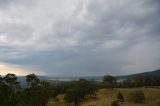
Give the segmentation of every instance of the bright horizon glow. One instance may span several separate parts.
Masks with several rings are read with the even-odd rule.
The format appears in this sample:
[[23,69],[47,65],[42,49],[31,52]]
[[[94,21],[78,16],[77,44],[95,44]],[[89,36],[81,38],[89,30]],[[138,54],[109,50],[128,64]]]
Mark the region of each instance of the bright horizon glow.
[[36,75],[35,71],[28,70],[24,69],[14,66],[7,65],[1,64],[0,65],[0,75],[5,75],[9,73],[13,73],[13,74],[21,76],[19,75],[27,75],[31,73],[35,73]]

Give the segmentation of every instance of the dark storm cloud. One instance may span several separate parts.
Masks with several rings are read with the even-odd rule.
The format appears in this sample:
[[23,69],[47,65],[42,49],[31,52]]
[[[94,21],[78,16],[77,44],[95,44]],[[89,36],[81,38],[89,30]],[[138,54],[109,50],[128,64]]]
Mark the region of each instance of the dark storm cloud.
[[[159,21],[160,13],[160,2],[157,0],[118,0],[114,1],[106,0],[97,0],[79,1],[77,0],[77,3],[72,6],[71,10],[64,7],[61,11],[55,9],[59,7],[54,7],[55,11],[53,12],[50,7],[42,8],[41,3],[38,4],[41,6],[34,7],[38,9],[31,11],[25,10],[31,14],[27,14],[34,20],[30,20],[30,17],[25,19],[29,22],[26,24],[19,23],[12,27],[5,26],[5,28],[0,29],[0,36],[5,36],[0,39],[1,43],[0,44],[4,46],[1,49],[0,54],[2,61],[8,63],[17,64],[28,67],[32,67],[38,70],[42,70],[51,75],[69,76],[76,75],[74,76],[89,75],[98,75],[111,74],[116,75],[123,74],[127,74],[145,71],[149,71],[160,67],[159,65],[160,61],[160,57],[158,53],[160,52],[160,19]],[[48,2],[51,4],[50,2],[55,3],[49,0],[45,1],[37,1],[35,2],[41,2],[44,4]],[[7,51],[11,52],[11,58],[8,58],[8,55],[3,52]],[[62,12],[66,9],[70,15],[65,14]],[[11,41],[8,39],[12,39],[14,41],[10,45],[6,44]],[[45,18],[46,14],[52,16],[52,18],[46,17]],[[62,5],[64,2],[55,1]],[[37,13],[37,10],[42,10],[41,12]],[[39,19],[35,18],[38,14]],[[57,17],[56,11],[59,15]],[[13,35],[12,38],[8,36]],[[70,4],[71,1],[67,3]],[[9,26],[12,26],[10,23]],[[36,12],[36,16],[34,12]]]

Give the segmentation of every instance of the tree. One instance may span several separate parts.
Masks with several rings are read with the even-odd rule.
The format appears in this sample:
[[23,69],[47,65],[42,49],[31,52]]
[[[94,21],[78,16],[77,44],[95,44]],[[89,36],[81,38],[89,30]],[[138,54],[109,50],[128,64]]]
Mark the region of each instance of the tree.
[[84,79],[80,79],[79,81],[74,82],[72,86],[68,89],[67,90],[65,93],[65,97],[64,98],[67,103],[71,103],[73,102],[75,106],[78,106],[80,102],[84,100],[85,98],[95,95],[95,93],[97,90],[97,88],[93,82],[88,81]]
[[53,87],[49,82],[45,81],[40,81],[38,77],[34,74],[30,74],[26,76],[26,80],[28,84],[27,88],[25,89],[24,96],[24,104],[26,104],[28,106],[46,106],[49,100],[53,95]]
[[87,96],[94,96],[98,89],[97,88],[97,87],[93,81],[89,81],[84,79],[80,79],[77,83],[77,87],[81,88],[81,90],[83,90],[84,95]]
[[54,85],[53,97],[54,101],[59,94],[64,94],[68,88],[72,85],[72,82],[59,82],[61,83],[54,84]]
[[34,74],[30,74],[26,76],[26,80],[28,84],[28,87],[35,88],[33,87],[37,87],[40,82],[40,81],[37,76],[33,73]]
[[140,76],[135,76],[135,78],[134,76],[132,80],[134,85],[136,87],[144,86],[143,85],[143,78]]
[[16,75],[14,74],[7,74],[6,76],[2,77],[0,75],[0,106],[47,106],[48,101],[52,98],[53,94],[53,87],[49,82],[45,81],[40,81],[36,75],[34,74],[30,74],[26,76],[26,80],[28,84],[28,86],[24,89],[22,90],[20,86],[20,83],[16,80],[18,79]]
[[20,102],[19,99],[18,93],[20,89],[20,85],[18,81],[17,82],[17,78],[15,74],[9,74],[11,73],[7,74],[5,77],[1,78],[3,77],[0,77],[0,105],[7,106],[17,106],[19,103]]
[[70,88],[66,91],[65,96],[64,98],[67,103],[71,103],[74,102],[74,106],[79,106],[79,102],[83,99],[83,95],[81,95],[81,91],[78,89],[74,88]]
[[0,76],[0,84],[2,84],[3,79],[1,75]]
[[17,80],[17,78],[15,74],[10,74],[10,73],[6,75],[3,79],[5,84],[10,87],[11,91],[12,90],[20,88],[20,84]]
[[106,86],[108,88],[113,88],[115,86],[116,82],[116,78],[112,77],[114,76],[107,75],[103,77],[103,82]]
[[40,94],[39,94],[41,98],[41,102],[42,106],[46,106],[48,102],[53,96],[53,86],[48,82],[44,80],[40,82],[40,87],[39,91],[40,89]]

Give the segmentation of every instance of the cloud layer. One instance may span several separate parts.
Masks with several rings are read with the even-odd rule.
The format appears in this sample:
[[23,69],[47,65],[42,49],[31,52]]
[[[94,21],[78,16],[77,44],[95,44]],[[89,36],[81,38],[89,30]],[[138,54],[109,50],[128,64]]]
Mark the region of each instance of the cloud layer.
[[110,0],[54,0],[23,0],[23,2],[20,0],[0,0],[0,62],[19,65],[28,68],[32,68],[49,75],[58,76],[79,76],[98,75],[111,74],[116,75],[123,74],[127,74],[145,71],[149,71],[155,69],[160,68],[160,58],[159,54],[160,50],[160,22],[159,18],[160,8],[160,2],[157,0]]

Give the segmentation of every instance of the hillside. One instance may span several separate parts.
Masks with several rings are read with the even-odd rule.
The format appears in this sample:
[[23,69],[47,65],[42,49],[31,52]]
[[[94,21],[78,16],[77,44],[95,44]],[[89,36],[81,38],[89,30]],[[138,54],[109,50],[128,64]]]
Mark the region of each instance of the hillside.
[[153,71],[147,72],[146,72],[134,74],[121,76],[116,76],[117,79],[123,79],[132,78],[136,76],[147,76],[160,77],[160,69],[158,69]]

